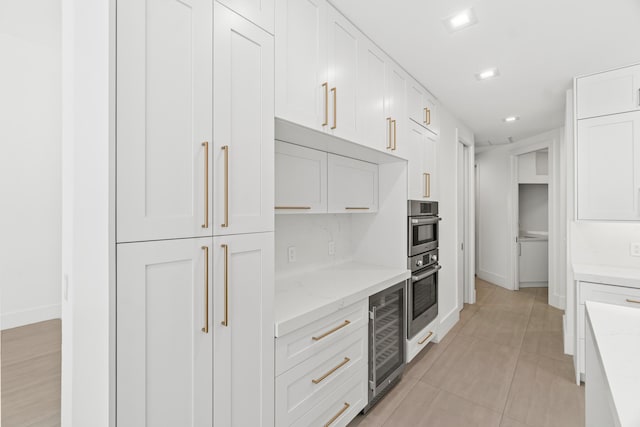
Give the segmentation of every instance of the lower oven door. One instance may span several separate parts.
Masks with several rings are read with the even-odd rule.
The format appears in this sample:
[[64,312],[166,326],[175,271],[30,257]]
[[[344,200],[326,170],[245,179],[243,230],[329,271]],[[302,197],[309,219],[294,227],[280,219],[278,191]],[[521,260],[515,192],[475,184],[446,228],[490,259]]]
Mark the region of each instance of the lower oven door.
[[414,273],[409,283],[407,295],[407,338],[411,339],[420,331],[436,318],[438,313],[438,271],[441,267],[438,265]]

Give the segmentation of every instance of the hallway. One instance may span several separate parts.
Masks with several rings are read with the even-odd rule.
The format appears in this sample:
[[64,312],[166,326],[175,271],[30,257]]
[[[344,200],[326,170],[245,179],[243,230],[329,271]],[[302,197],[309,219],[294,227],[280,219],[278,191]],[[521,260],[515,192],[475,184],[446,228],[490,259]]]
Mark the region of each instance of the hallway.
[[407,366],[402,381],[367,415],[356,418],[348,427],[415,427],[420,426],[441,427],[579,427],[584,426],[584,386],[575,386],[572,358],[563,354],[562,311],[547,305],[547,288],[527,288],[514,292],[476,279],[477,305],[466,305],[460,315],[460,321],[440,343],[432,344]]

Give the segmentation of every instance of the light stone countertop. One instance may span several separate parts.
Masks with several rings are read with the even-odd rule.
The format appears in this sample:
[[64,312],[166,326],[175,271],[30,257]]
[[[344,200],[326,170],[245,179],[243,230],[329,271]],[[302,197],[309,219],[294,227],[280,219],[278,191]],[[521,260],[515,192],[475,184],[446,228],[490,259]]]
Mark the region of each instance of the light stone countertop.
[[574,280],[581,281],[606,284],[636,288],[640,288],[640,268],[617,267],[602,265],[573,264]]
[[281,279],[276,279],[275,286],[275,316],[274,331],[275,337],[281,336],[337,311],[349,305],[367,298],[372,295],[391,286],[404,281],[410,277],[410,271],[406,269],[384,267],[354,262],[347,262],[342,264],[303,273]]
[[621,426],[640,426],[640,406],[637,401],[640,394],[640,371],[637,366],[640,359],[640,309],[587,301],[586,306],[589,321],[593,331],[595,340],[595,347],[603,367],[618,420]]

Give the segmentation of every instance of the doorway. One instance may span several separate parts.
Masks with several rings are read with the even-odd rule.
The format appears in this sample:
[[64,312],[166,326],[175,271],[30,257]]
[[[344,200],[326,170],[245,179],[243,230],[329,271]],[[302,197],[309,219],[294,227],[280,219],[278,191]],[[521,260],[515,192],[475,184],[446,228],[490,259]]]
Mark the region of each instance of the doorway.
[[461,309],[465,303],[474,304],[476,299],[475,286],[475,248],[474,193],[474,162],[473,147],[465,141],[458,137],[457,152],[457,267],[457,289],[458,305]]

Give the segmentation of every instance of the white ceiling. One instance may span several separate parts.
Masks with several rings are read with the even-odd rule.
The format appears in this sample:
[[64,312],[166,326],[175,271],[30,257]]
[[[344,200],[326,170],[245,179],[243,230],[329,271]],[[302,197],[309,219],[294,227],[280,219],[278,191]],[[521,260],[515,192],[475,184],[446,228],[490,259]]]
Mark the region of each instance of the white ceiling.
[[[640,0],[394,0],[331,0],[335,5],[366,34],[436,96],[450,110],[474,131],[477,143],[482,145],[507,143],[510,136],[517,140],[564,125],[565,91],[571,87],[573,77],[640,62]],[[478,24],[450,34],[441,19],[472,6],[478,19]],[[491,67],[499,67],[500,77],[479,83],[474,74]],[[519,121],[507,124],[501,120],[510,115],[521,116]]]

